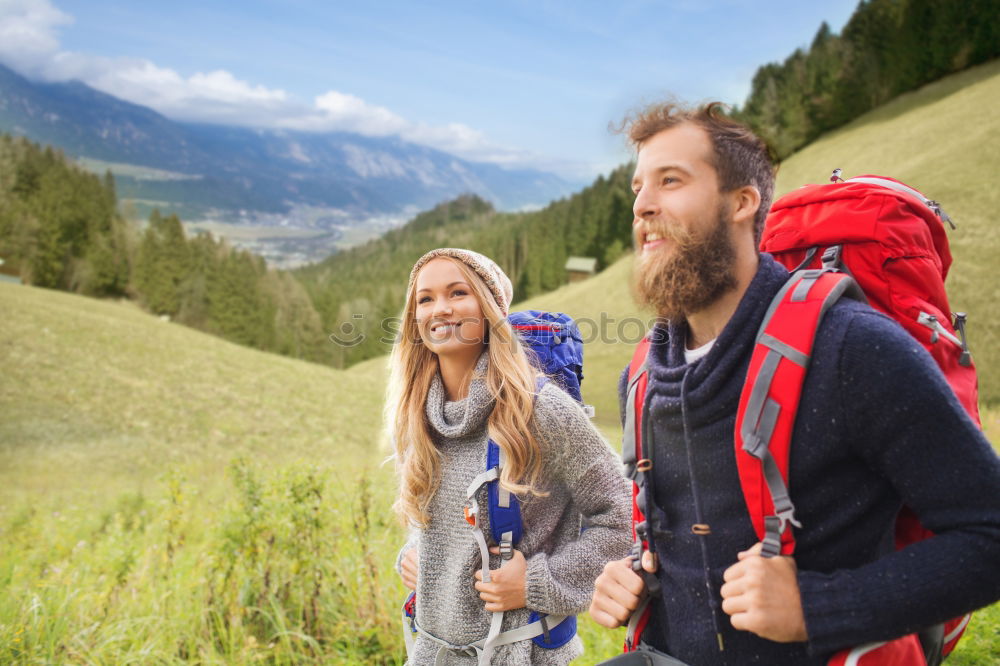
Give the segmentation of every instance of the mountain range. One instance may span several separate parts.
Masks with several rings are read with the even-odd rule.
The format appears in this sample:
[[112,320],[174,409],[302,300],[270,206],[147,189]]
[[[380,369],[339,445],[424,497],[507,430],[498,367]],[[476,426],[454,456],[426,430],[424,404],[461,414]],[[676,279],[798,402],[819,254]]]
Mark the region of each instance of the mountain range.
[[155,207],[178,214],[187,221],[206,220],[326,229],[356,225],[377,216],[401,216],[464,193],[475,193],[502,209],[511,210],[541,206],[574,190],[575,186],[550,173],[531,170],[507,170],[493,164],[470,162],[444,152],[393,137],[372,137],[346,132],[317,133],[176,122],[146,107],[127,102],[75,81],[61,83],[35,82],[0,64],[0,130],[58,147],[94,171],[112,170],[120,198],[132,201],[140,215]]

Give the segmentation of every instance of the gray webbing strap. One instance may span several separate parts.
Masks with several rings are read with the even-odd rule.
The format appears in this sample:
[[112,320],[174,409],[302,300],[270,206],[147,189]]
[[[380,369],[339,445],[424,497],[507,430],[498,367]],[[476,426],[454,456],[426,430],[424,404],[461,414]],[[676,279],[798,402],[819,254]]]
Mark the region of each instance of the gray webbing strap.
[[[782,406],[768,396],[780,359],[784,358],[808,370],[810,356],[765,332],[775,311],[789,290],[794,289],[789,301],[804,301],[815,283],[826,270],[801,270],[795,274],[801,279],[791,279],[774,298],[759,329],[757,342],[769,349],[751,389],[740,430],[744,451],[761,461],[765,481],[774,506],[775,515],[764,517],[765,534],[762,546],[762,556],[769,557],[779,554],[781,549],[781,535],[789,524],[802,528],[794,515],[795,510],[786,484],[775,459],[770,451],[770,442]],[[829,292],[821,305],[819,320],[843,294],[864,301],[863,293],[852,278],[843,278]]]
[[550,632],[570,616],[548,615],[541,619],[518,628],[509,630],[500,634],[494,644],[495,647],[533,638],[543,634],[546,630]]
[[[509,508],[511,493],[502,484],[498,484],[498,505],[502,508]],[[505,463],[505,454],[503,448],[498,447],[498,464],[497,468],[498,476]]]
[[777,539],[780,551],[780,536],[785,530],[789,523],[801,529],[801,523],[794,516],[795,507],[790,499],[789,492],[775,460],[769,449],[765,449],[764,456],[762,460],[765,480],[772,498],[775,511],[775,516],[765,517],[765,532],[767,532],[768,518],[775,518],[776,525],[772,523],[774,528],[774,535]]
[[623,436],[622,459],[628,477],[634,480],[635,476],[635,466],[637,462],[637,449],[635,435],[635,404],[639,378],[647,371],[645,361],[640,368],[630,380],[628,385]]
[[792,295],[790,299],[791,302],[802,302],[806,300],[809,292],[821,275],[825,272],[824,269],[813,269],[800,271],[801,278],[796,284]]
[[467,498],[473,498],[474,496],[481,486],[494,480],[499,477],[499,467],[494,467],[485,471],[476,476],[467,488]]
[[404,636],[404,643],[408,661],[413,660],[413,653],[414,641],[412,636],[413,632],[412,628],[415,624],[415,618],[413,618],[413,624],[407,614],[405,604],[402,610],[402,621]]
[[[801,528],[800,523],[794,518],[794,506],[790,499],[788,489],[776,461],[770,451],[769,446],[781,408],[779,404],[767,396],[782,357],[804,368],[808,368],[809,356],[764,332],[775,308],[771,308],[766,316],[757,341],[769,349],[752,387],[741,426],[741,435],[743,439],[743,450],[761,462],[765,481],[774,506],[775,515],[764,517],[764,537],[762,547],[762,556],[771,557],[781,553],[781,535],[788,523]],[[793,301],[799,294],[799,289],[807,284],[803,299],[822,271],[802,271],[809,274],[799,281],[792,296]],[[775,298],[776,303],[786,295],[784,291]]]
[[[551,631],[571,616],[547,615],[543,619],[537,620],[526,625],[500,633],[493,640],[490,652],[497,647],[525,640],[529,640],[543,634],[546,630]],[[435,664],[444,664],[449,653],[453,653],[477,657],[477,661],[484,666],[488,666],[489,660],[483,660],[487,639],[483,639],[464,645],[450,643],[419,626],[414,618],[413,627],[421,635],[440,646],[436,658]],[[412,660],[412,654],[408,647],[408,657]]]
[[635,645],[636,639],[636,632],[640,621],[643,615],[650,603],[651,597],[647,594],[642,600],[639,605],[632,613],[629,619],[625,641],[626,645],[631,649]]
[[755,336],[755,340],[760,338],[766,327],[770,322],[775,312],[789,290],[793,288],[797,281],[793,279],[789,279],[782,287],[779,291],[773,298]]
[[[500,633],[503,617],[503,611],[492,613],[490,628],[481,650],[477,650],[480,664],[489,665],[496,640]],[[482,566],[482,580],[487,583],[491,582],[490,566],[488,547],[482,530],[478,524],[478,507],[473,500],[474,509],[477,518],[476,525],[471,525],[472,533],[480,551]],[[501,566],[506,562],[502,559]]]
[[809,356],[784,342],[766,333],[760,336],[758,343],[765,346],[803,368],[808,367],[809,360]]
[[781,550],[781,532],[779,528],[780,520],[775,516],[768,516],[764,517],[765,535],[762,544],[761,556],[767,558],[774,557],[780,554]]
[[[743,449],[758,459],[762,456],[756,454],[762,443],[762,438],[759,433],[759,427],[767,399],[769,389],[781,358],[781,353],[771,350],[765,357],[751,391],[741,426],[741,435],[743,439]],[[763,442],[765,448],[769,443],[769,439]]]
[[513,556],[513,531],[506,531],[501,533],[500,541],[498,545],[499,547],[501,557],[505,560],[510,560]]
[[795,352],[788,359],[805,367],[808,363],[808,356],[764,334],[763,338],[767,338],[778,344],[779,350],[771,345],[752,388],[741,428],[744,451],[761,461],[765,480],[775,511],[775,516],[765,516],[765,534],[762,553],[766,558],[780,553],[781,534],[789,523],[801,528],[800,523],[794,518],[794,506],[790,499],[788,490],[776,461],[770,451],[769,446],[781,407],[777,402],[767,396],[784,351]]

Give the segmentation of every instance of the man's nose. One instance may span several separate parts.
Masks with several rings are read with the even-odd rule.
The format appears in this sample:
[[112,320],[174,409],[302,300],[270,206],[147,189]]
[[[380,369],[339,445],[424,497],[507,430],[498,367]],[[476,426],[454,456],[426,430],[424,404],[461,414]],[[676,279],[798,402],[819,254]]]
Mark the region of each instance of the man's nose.
[[658,207],[655,198],[647,188],[641,188],[637,194],[633,206],[633,212],[636,220],[642,219],[655,216],[658,212]]

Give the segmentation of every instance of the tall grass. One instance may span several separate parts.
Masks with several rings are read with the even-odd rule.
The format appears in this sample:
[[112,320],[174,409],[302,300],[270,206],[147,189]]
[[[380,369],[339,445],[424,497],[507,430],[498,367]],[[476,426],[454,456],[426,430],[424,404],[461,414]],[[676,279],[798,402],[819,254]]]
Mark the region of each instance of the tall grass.
[[0,559],[0,663],[267,663],[272,664],[337,663],[397,664],[402,658],[395,606],[402,589],[391,566],[400,541],[395,519],[387,513],[393,487],[382,470],[364,469],[341,475],[314,467],[294,466],[268,470],[239,458],[230,465],[231,490],[219,507],[207,502],[190,483],[173,472],[165,475],[154,495],[123,494],[103,508],[73,505],[59,510],[22,507],[1,524],[4,546]]

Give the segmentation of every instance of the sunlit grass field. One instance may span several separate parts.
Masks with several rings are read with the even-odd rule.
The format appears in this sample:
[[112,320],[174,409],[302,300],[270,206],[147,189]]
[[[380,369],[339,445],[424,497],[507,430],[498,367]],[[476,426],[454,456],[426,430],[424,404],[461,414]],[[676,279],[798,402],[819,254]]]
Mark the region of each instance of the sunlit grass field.
[[[379,435],[385,359],[375,359],[344,372],[247,349],[150,316],[126,303],[99,302],[62,293],[0,283],[0,663],[160,664],[190,662],[209,664],[402,663],[403,653],[397,607],[404,590],[391,568],[403,535],[390,509],[395,483]],[[941,201],[961,226],[951,236],[956,260],[949,286],[954,306],[970,311],[970,339],[986,397],[998,402],[1000,283],[988,275],[1000,242],[990,223],[1000,192],[990,181],[1000,172],[1000,120],[991,111],[1000,100],[1000,63],[993,63],[935,84],[892,103],[792,157],[782,167],[778,189],[824,179],[831,168],[896,175]],[[587,343],[584,394],[597,410],[597,424],[616,448],[620,434],[615,383],[649,315],[634,308],[627,288],[631,261],[627,258],[595,277],[516,306],[568,311],[580,320]],[[951,664],[994,664],[1000,657],[1000,606],[978,612]],[[592,664],[619,651],[623,632],[598,629],[584,616],[579,626],[588,651],[577,663]],[[984,410],[984,425],[992,443],[1000,442],[1000,409]]]
[[376,374],[338,371],[251,350],[154,318],[127,304],[99,302],[57,292],[5,284],[0,296],[0,346],[4,365],[0,389],[0,586],[0,663],[250,663],[263,654],[273,663],[397,661],[399,657],[394,602],[401,589],[391,568],[400,533],[389,508],[393,491],[390,468],[383,468],[377,442],[383,379]]

